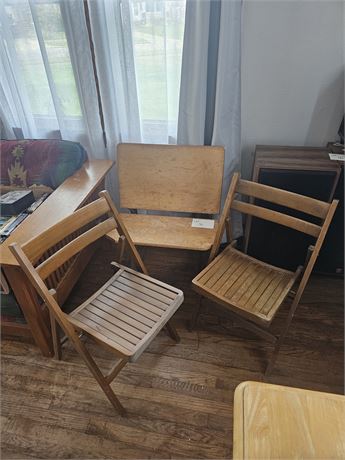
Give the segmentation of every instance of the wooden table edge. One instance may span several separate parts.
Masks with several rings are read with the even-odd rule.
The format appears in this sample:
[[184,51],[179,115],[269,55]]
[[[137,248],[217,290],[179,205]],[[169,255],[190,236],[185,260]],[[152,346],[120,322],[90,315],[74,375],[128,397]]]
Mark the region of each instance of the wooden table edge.
[[[14,242],[22,243],[29,240],[34,237],[43,230],[50,227],[69,214],[69,212],[73,212],[85,202],[99,185],[109,171],[115,164],[112,160],[87,160],[80,169],[70,176],[58,187],[54,191],[34,213],[26,218],[22,223],[0,246],[0,263],[3,267],[10,266],[20,266],[10,251],[8,246]],[[48,206],[63,200],[65,193],[71,190],[75,187],[74,181],[78,181],[82,175],[89,179],[91,187],[86,191],[87,185],[84,181],[83,189],[86,193],[80,195],[79,199],[77,199],[69,209],[58,218],[52,220],[48,225],[44,225],[37,233],[35,225],[32,222],[35,217],[40,217],[45,213]],[[28,238],[24,238],[25,228],[29,226],[31,230]],[[98,165],[99,171],[94,170]],[[19,234],[19,238],[15,238]]]
[[254,381],[243,381],[235,388],[234,397],[233,433],[233,460],[241,460],[245,458],[244,445],[245,440],[244,413],[245,407],[244,403],[245,391],[253,387],[270,389],[278,391],[293,391],[294,393],[319,395],[324,398],[328,398],[334,400],[338,400],[344,402],[344,395],[300,388],[283,385]]

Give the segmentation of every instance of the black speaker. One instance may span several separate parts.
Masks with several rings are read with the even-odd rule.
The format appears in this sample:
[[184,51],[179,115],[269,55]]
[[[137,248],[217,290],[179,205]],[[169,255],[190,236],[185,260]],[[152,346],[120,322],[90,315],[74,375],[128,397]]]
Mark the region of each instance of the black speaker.
[[[336,191],[340,195],[343,186],[339,180],[340,168],[327,157],[323,157],[323,163],[312,162],[311,150],[306,148],[308,160],[302,154],[302,148],[297,152],[296,161],[301,163],[300,167],[295,163],[289,168],[293,161],[292,148],[289,148],[285,158],[283,148],[279,148],[279,155],[275,157],[271,147],[269,152],[262,147],[257,147],[253,179],[260,183],[308,196],[324,201],[330,201],[334,195],[335,185],[338,184]],[[284,226],[253,217],[248,223],[247,242],[247,254],[273,265],[290,270],[295,270],[297,266],[304,264],[308,246],[315,242],[315,238]],[[321,251],[315,271],[327,273],[340,273],[344,266],[342,259],[344,243],[342,235],[343,230],[343,209],[341,205],[328,232],[327,238]],[[256,199],[254,203],[318,224],[322,223],[319,219],[288,208]],[[274,155],[274,160],[268,161],[270,155]],[[317,150],[317,154],[319,157],[321,151]]]

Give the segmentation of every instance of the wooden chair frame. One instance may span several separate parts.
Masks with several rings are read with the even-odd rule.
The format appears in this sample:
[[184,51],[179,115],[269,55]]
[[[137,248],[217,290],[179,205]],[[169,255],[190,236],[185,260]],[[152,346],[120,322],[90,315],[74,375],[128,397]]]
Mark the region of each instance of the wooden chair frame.
[[[111,403],[121,415],[125,415],[125,410],[109,385],[129,360],[129,356],[124,352],[110,348],[118,357],[119,359],[108,373],[104,376],[81,339],[80,330],[70,321],[68,316],[62,310],[57,299],[56,291],[47,287],[44,281],[56,270],[81,251],[104,236],[110,231],[114,229],[120,234],[120,240],[118,248],[118,255],[121,261],[125,247],[128,248],[134,261],[144,274],[148,275],[146,267],[141,257],[131,239],[112,200],[107,191],[101,191],[99,199],[81,208],[41,234],[22,245],[15,243],[11,244],[10,248],[25,274],[34,287],[48,308],[50,316],[55,358],[61,360],[61,343],[58,333],[58,325],[59,325],[82,358]],[[70,242],[42,261],[41,256],[52,247],[68,235],[76,236]],[[174,340],[179,341],[179,337],[173,326],[167,322],[166,326],[170,335]],[[105,343],[92,336],[99,344],[109,348]],[[83,230],[82,234],[76,233],[79,229]]]
[[[304,266],[298,267],[295,273],[295,281],[300,280],[296,290],[289,293],[293,297],[286,322],[278,338],[264,327],[259,326],[251,321],[229,310],[237,321],[260,336],[274,343],[275,347],[272,358],[269,362],[265,372],[266,377],[270,374],[276,361],[280,349],[312,271],[338,204],[337,200],[327,203],[305,196],[261,184],[240,179],[239,173],[234,173],[220,220],[219,229],[210,253],[209,264],[213,261],[218,253],[222,237],[225,230],[231,245],[235,245],[236,241],[231,241],[231,227],[230,210],[267,220],[289,227],[317,238],[315,244],[308,248]],[[323,224],[317,225],[307,221],[251,203],[236,200],[236,193],[246,196],[259,199],[287,207],[318,218]],[[201,294],[199,307],[195,313],[192,322],[192,326],[196,324],[200,311],[202,295],[226,307],[228,306],[215,296],[194,285],[195,290]]]

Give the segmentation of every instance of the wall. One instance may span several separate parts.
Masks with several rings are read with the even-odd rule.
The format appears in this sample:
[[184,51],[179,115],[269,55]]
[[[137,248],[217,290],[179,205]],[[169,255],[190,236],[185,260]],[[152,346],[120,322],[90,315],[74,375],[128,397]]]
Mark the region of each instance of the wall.
[[323,146],[330,140],[338,140],[336,133],[344,111],[344,3],[339,1],[280,1],[244,0],[243,10],[242,61],[242,133],[243,175],[250,175],[252,153],[256,144],[269,144]]

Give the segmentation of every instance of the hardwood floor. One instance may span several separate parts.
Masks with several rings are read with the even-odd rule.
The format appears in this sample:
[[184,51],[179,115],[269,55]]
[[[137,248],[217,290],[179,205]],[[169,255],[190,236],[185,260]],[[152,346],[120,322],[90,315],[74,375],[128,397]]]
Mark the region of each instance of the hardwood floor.
[[[199,297],[190,289],[190,281],[197,271],[198,255],[179,251],[145,250],[143,255],[151,274],[184,290],[187,299],[173,319],[182,340],[176,345],[163,331],[136,363],[127,365],[113,382],[113,388],[130,414],[122,419],[113,409],[89,372],[69,344],[64,346],[63,361],[44,358],[31,342],[2,338],[2,458],[42,458],[116,459],[179,458],[232,458],[232,426],[234,389],[241,382],[247,380],[261,380],[266,358],[270,356],[273,347],[244,329],[233,325],[225,311],[206,302],[196,331],[188,332],[186,323],[197,303]],[[308,285],[269,382],[343,394],[343,285],[340,279],[314,276]],[[68,302],[69,307],[76,305],[93,291],[113,272],[108,263],[113,257],[106,243],[85,272]],[[103,368],[110,368],[111,355],[90,344],[90,348]],[[286,313],[286,309],[273,325],[278,328]]]

